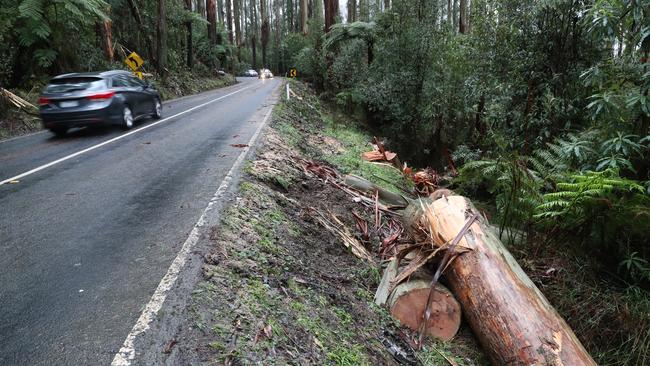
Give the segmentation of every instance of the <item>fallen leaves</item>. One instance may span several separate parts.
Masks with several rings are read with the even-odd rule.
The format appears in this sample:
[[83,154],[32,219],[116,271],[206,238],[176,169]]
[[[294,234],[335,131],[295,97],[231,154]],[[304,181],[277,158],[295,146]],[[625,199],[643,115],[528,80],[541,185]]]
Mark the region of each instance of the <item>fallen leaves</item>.
[[229,146],[237,148],[246,148],[250,146],[247,144],[232,144]]

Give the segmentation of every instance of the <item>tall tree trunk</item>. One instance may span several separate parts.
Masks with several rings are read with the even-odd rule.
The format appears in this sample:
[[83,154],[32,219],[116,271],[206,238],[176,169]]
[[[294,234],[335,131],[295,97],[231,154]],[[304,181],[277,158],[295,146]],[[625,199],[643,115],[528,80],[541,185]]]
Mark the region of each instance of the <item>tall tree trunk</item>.
[[453,0],[452,10],[453,28],[455,30],[459,29],[458,28],[458,15],[457,17],[458,11],[458,0]]
[[301,19],[300,23],[301,25],[301,29],[300,29],[303,34],[306,35],[308,34],[307,24],[308,14],[308,7],[307,0],[300,0],[300,7]]
[[335,22],[335,18],[338,13],[338,0],[324,0],[325,16],[325,22],[324,29],[325,33],[328,33],[332,26]]
[[448,0],[447,3],[447,24],[450,25],[452,24],[452,0]]
[[197,6],[197,13],[201,15],[201,17],[206,17],[206,0],[196,0]]
[[464,34],[467,32],[466,25],[467,27],[467,0],[460,0],[459,19],[459,33]]
[[[99,33],[101,37],[101,45],[104,52],[105,57],[108,62],[114,62],[114,54],[112,36],[112,20],[104,20],[97,24],[100,31]],[[105,12],[110,15],[110,6]]]
[[294,8],[293,7],[294,21],[294,27],[293,32],[297,33],[301,31],[300,27],[300,23],[298,20],[300,16],[299,4],[300,0],[293,0],[293,4]]
[[226,2],[226,9],[227,29],[228,35],[230,43],[232,44],[234,43],[233,36],[233,32],[232,27],[233,29],[232,9],[231,0],[225,0]]
[[386,11],[390,9],[391,5],[391,0],[384,0],[384,11]]
[[241,33],[242,27],[241,29],[240,18],[240,8],[241,6],[240,1],[242,0],[233,0],[234,19],[235,27],[235,45],[237,46],[238,50],[237,49],[238,55],[238,61],[240,58],[240,47],[242,42]]
[[211,44],[217,44],[217,32],[216,25],[217,27],[216,14],[216,0],[207,0],[206,6],[207,20],[208,24],[207,25],[208,38]]
[[262,57],[262,67],[265,68],[267,67],[267,45],[269,37],[269,23],[267,13],[266,4],[266,0],[260,0],[260,4],[261,18],[262,19],[261,26],[261,35]]
[[225,0],[217,0],[217,8],[218,22],[223,25],[225,22],[224,5],[223,1]]
[[158,0],[157,3],[157,62],[158,70],[163,76],[166,72],[167,62],[167,24],[165,4],[165,0]]
[[370,20],[369,0],[359,0],[358,4],[359,8],[359,20],[366,22]]
[[256,0],[251,0],[251,14],[252,30],[251,34],[252,34],[251,38],[252,58],[252,67],[254,70],[257,69],[257,56],[256,52],[257,32],[257,17]]
[[[191,69],[193,66],[193,36],[192,21],[187,19],[186,24],[187,50],[187,56],[186,61],[187,67]],[[185,0],[186,10],[191,13],[192,10],[192,0]]]
[[282,4],[276,2],[274,5],[275,21],[275,47],[279,52],[279,56],[277,51],[276,54],[276,58],[277,62],[276,66],[275,71],[279,73],[283,70],[283,60],[282,49],[280,46],[281,18],[280,20],[280,9],[283,8]]
[[357,7],[356,0],[348,0],[347,3],[347,21],[348,23],[352,23],[356,21],[356,17]]
[[286,13],[288,30],[292,32],[294,28],[294,10],[293,0],[287,0],[286,3],[286,7],[287,11]]
[[[138,7],[135,0],[128,0],[130,11],[135,21],[139,34],[146,38],[147,42],[146,43],[147,54],[144,56],[153,59],[154,66],[158,63],[155,60],[156,54],[154,50],[154,44],[152,34],[148,32],[144,29],[143,24],[142,18]],[[137,46],[140,46],[139,41]]]

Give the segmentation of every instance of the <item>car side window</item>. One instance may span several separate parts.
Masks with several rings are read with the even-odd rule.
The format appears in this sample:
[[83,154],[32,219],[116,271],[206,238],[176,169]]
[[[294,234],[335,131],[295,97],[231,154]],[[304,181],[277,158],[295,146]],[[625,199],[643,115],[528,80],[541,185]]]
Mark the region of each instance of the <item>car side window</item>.
[[128,76],[127,79],[130,87],[131,86],[137,87],[141,87],[145,86],[145,83],[143,81],[136,77],[132,76]]
[[126,79],[121,76],[116,76],[112,78],[112,87],[127,87],[129,86]]

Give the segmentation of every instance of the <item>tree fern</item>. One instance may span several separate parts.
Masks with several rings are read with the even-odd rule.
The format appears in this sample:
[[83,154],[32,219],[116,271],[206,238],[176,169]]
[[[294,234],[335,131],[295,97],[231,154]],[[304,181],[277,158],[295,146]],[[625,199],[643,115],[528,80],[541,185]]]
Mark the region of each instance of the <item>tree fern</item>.
[[330,48],[341,42],[352,39],[362,39],[366,41],[372,40],[375,34],[376,24],[375,22],[366,22],[359,21],[352,23],[342,23],[333,25],[327,35],[324,44],[324,48]]
[[557,183],[557,191],[543,195],[544,203],[537,206],[534,217],[540,219],[549,219],[559,217],[567,218],[569,221],[563,221],[565,226],[577,225],[585,221],[592,215],[585,211],[589,209],[594,209],[594,206],[603,206],[610,209],[624,195],[646,194],[644,187],[634,181],[618,177],[618,172],[612,169],[600,172],[590,171],[569,176],[569,181]]

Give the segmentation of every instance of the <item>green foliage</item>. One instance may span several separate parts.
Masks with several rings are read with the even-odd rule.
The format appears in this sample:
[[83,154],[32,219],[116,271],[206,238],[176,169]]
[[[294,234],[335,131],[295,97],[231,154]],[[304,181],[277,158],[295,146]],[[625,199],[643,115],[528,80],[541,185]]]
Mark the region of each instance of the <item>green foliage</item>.
[[364,22],[359,21],[351,23],[342,23],[333,25],[330,30],[326,35],[323,45],[324,49],[330,49],[339,44],[345,41],[360,39],[370,43],[375,38],[376,24],[375,22]]
[[[538,212],[534,217],[541,218],[562,218],[562,224],[571,227],[578,226],[589,220],[592,215],[588,211],[594,210],[597,205],[610,210],[615,208],[626,195],[646,194],[644,188],[636,182],[621,178],[616,171],[608,170],[601,172],[589,172],[571,175],[568,181],[556,183],[557,191],[544,195],[544,203],[537,207]],[[622,204],[622,208],[630,208]]]
[[[540,186],[541,182],[536,172],[528,168],[527,157],[515,155],[502,156],[497,159],[472,161],[464,165],[461,170],[461,178],[458,182],[467,190],[470,184],[482,184],[486,186],[490,194],[494,195],[501,233],[506,233],[505,228],[513,228],[526,229],[531,223],[534,211],[541,201]],[[515,236],[509,236],[508,240],[513,241]]]

